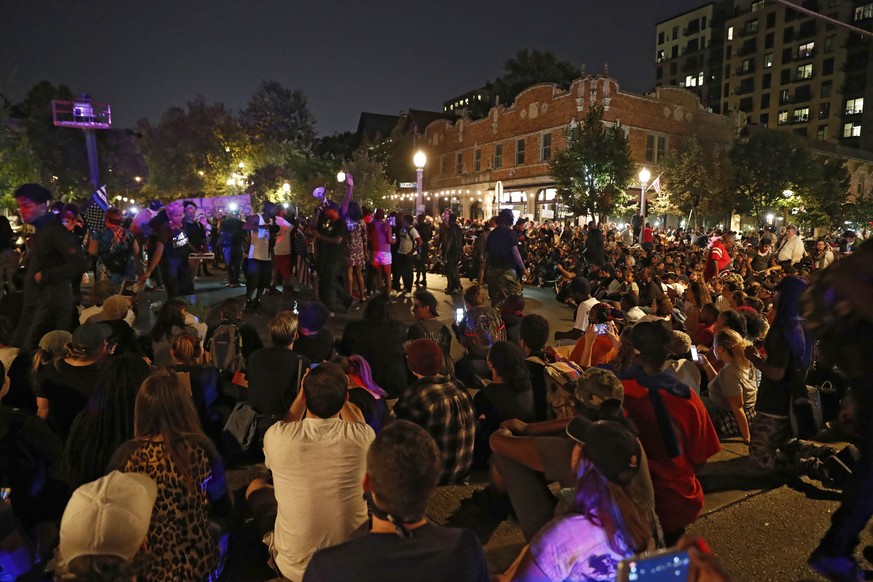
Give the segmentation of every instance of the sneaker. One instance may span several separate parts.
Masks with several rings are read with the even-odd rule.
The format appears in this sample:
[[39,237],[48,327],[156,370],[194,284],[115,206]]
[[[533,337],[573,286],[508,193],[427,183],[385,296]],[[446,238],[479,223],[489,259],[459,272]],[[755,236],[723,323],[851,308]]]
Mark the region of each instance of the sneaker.
[[403,294],[403,296],[406,298],[411,298],[413,295],[411,291],[408,291]]
[[848,483],[852,476],[852,470],[844,463],[842,459],[835,454],[824,460],[822,464],[824,475],[821,480],[825,486],[841,489]]
[[863,572],[855,561],[849,557],[840,557],[827,555],[817,548],[810,556],[808,560],[808,564],[812,570],[833,582],[857,582],[865,579]]

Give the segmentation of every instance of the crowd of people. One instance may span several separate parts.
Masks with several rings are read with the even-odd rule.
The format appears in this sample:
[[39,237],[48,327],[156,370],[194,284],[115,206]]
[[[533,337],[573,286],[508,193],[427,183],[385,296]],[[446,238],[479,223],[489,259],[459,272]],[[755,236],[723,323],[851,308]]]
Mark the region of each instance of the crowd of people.
[[[21,258],[8,223],[0,219],[0,268],[9,284],[0,302],[0,492],[0,579],[49,571],[56,580],[207,580],[221,575],[235,515],[248,511],[265,543],[270,567],[284,579],[308,581],[391,579],[490,580],[480,540],[469,530],[436,526],[425,517],[435,487],[468,482],[473,474],[488,476],[484,496],[490,508],[514,513],[527,544],[510,568],[491,580],[612,580],[623,559],[676,544],[689,552],[694,575],[726,580],[717,563],[684,536],[703,508],[703,489],[697,473],[728,438],[747,444],[751,461],[764,471],[790,479],[803,475],[846,490],[844,505],[810,564],[832,580],[849,580],[860,572],[852,556],[858,533],[873,512],[865,487],[873,473],[870,418],[869,368],[832,347],[843,326],[851,326],[859,354],[870,341],[871,247],[847,235],[838,249],[821,239],[808,249],[791,224],[782,232],[658,232],[638,217],[622,229],[593,222],[584,227],[518,221],[504,209],[484,225],[464,224],[450,210],[437,220],[362,208],[352,200],[353,180],[342,204],[324,200],[306,222],[267,202],[259,215],[223,217],[213,242],[193,203],[177,201],[129,220],[110,208],[103,228],[83,229],[71,207],[53,213],[48,190],[30,183],[14,192],[21,220],[33,229]],[[194,292],[194,278],[209,247],[221,249],[230,287],[246,273],[246,297],[225,299],[200,322],[181,298]],[[294,302],[271,318],[264,333],[242,320],[276,284],[289,294],[293,284],[314,287],[317,299]],[[555,286],[556,299],[575,311],[572,328],[555,330],[541,314],[525,312],[524,285]],[[167,292],[150,333],[136,333],[137,300],[121,293],[126,281],[142,283],[157,276]],[[226,465],[262,459],[270,475],[250,482],[243,498],[227,490]],[[447,277],[446,293],[461,293],[464,304],[447,325],[427,277],[438,270]],[[859,445],[838,449],[808,440],[827,420],[831,431]],[[811,420],[797,402],[812,399],[807,384],[832,386]],[[333,314],[362,305],[364,311],[335,337],[327,325]],[[415,323],[409,326],[392,316],[392,295],[408,300]],[[86,308],[79,298],[82,273],[97,273]]]

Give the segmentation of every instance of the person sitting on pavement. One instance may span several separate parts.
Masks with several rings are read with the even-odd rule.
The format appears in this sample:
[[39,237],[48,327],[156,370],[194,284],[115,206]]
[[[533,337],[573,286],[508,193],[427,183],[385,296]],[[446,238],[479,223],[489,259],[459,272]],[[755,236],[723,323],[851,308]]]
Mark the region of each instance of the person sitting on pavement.
[[268,330],[273,345],[256,351],[251,355],[246,372],[248,383],[248,402],[260,416],[258,422],[258,434],[263,435],[270,426],[285,416],[291,405],[297,397],[304,374],[309,368],[311,360],[298,354],[294,349],[297,336],[298,317],[289,311],[281,311],[268,323]]
[[146,574],[145,566],[151,561],[146,540],[151,524],[153,511],[158,495],[158,487],[153,479],[143,474],[112,471],[107,475],[77,488],[67,505],[60,523],[60,540],[56,553],[55,580],[82,582],[97,580],[135,580]]
[[536,580],[607,580],[613,577],[619,561],[640,553],[657,548],[656,528],[644,506],[635,501],[632,485],[634,479],[641,470],[643,451],[632,424],[621,416],[608,420],[593,421],[581,416],[571,420],[565,431],[573,443],[571,467],[578,479],[566,512],[548,522],[535,536],[513,565],[499,580],[521,582]]
[[438,304],[436,297],[430,292],[425,289],[420,289],[413,294],[412,315],[417,321],[409,327],[407,334],[407,340],[413,340],[425,338],[435,341],[446,355],[450,354],[452,333],[448,327],[438,320],[439,314],[437,310]]
[[605,364],[614,359],[617,354],[620,343],[621,328],[617,324],[621,324],[624,314],[607,303],[601,303],[594,304],[588,313],[589,324],[584,334],[576,343],[569,357],[570,360],[585,368]]
[[515,344],[519,342],[520,336],[519,325],[524,314],[525,302],[524,297],[520,295],[510,295],[505,298],[499,309],[500,316],[504,323],[507,340]]
[[334,353],[334,338],[332,333],[324,327],[329,313],[327,307],[317,301],[303,301],[298,303],[298,336],[295,342],[295,352],[308,358],[311,362],[316,363],[330,360]]
[[319,550],[311,559],[302,582],[383,581],[389,572],[392,579],[401,580],[471,582],[487,582],[489,578],[487,566],[480,542],[470,530],[438,526],[430,522],[425,515],[429,499],[439,479],[442,463],[440,451],[434,439],[422,428],[408,421],[397,421],[380,432],[369,448],[363,486],[372,517],[368,534],[330,548]]
[[472,285],[464,291],[465,314],[459,325],[453,322],[452,327],[458,340],[465,350],[465,355],[455,362],[455,371],[458,379],[467,386],[480,388],[484,385],[483,380],[490,379],[490,370],[486,361],[488,351],[494,342],[506,339],[505,326],[497,310],[484,306],[484,300],[480,285]]
[[534,404],[534,420],[539,421],[547,420],[549,414],[549,404],[546,391],[545,368],[547,361],[545,346],[549,338],[549,325],[547,320],[538,314],[528,314],[522,318],[519,328],[519,344],[525,354],[525,362],[528,368]]
[[[570,420],[566,418],[528,424],[514,419],[503,423],[500,429],[491,436],[490,443],[493,452],[491,482],[497,492],[507,492],[522,532],[528,541],[555,516],[558,501],[549,488],[549,483],[556,482],[563,488],[574,487],[577,482],[577,475],[572,469],[571,459],[574,445],[565,432]],[[623,386],[615,375],[603,369],[592,368],[585,371],[576,382],[574,393],[577,415],[593,420],[614,419],[622,416]],[[647,506],[651,522],[657,524],[653,487],[644,450],[640,459],[641,469],[632,486],[635,503]]]
[[171,299],[162,304],[157,314],[157,320],[151,332],[152,350],[152,363],[157,367],[165,367],[171,365],[172,361],[170,350],[175,337],[185,333],[192,334],[198,337],[202,337],[200,326],[195,327],[194,322],[189,319],[187,309],[187,304],[181,300]]
[[440,484],[459,483],[467,477],[472,464],[476,430],[476,417],[471,397],[460,382],[441,375],[444,357],[439,345],[428,339],[419,339],[407,343],[405,347],[407,365],[417,379],[402,392],[393,410],[397,418],[411,421],[426,429],[437,442],[443,457]]
[[749,422],[755,415],[755,403],[757,395],[757,373],[745,355],[745,349],[748,344],[740,334],[728,327],[716,333],[712,354],[725,365],[717,372],[705,357],[698,358],[698,362],[708,379],[708,395],[701,398],[721,439],[740,436],[746,445],[750,444],[750,435]]
[[269,551],[271,565],[285,578],[299,581],[315,551],[346,541],[367,522],[367,505],[361,494],[367,450],[375,437],[373,430],[366,424],[359,410],[348,402],[348,377],[337,364],[323,363],[306,374],[303,385],[286,417],[272,426],[264,437],[265,465],[272,473],[272,483],[258,478],[247,487],[246,498]]
[[361,355],[370,363],[375,381],[392,397],[397,397],[406,387],[408,379],[406,367],[403,361],[403,354],[407,333],[406,327],[399,321],[392,318],[389,296],[384,293],[378,293],[365,307],[362,320],[349,322],[345,327],[338,350],[343,355]]
[[243,305],[235,298],[227,298],[218,305],[217,321],[208,317],[209,324],[204,342],[207,352],[210,348],[212,337],[219,326],[230,324],[237,327],[241,341],[241,351],[243,358],[247,362],[252,353],[264,347],[257,329],[253,326],[243,321]]
[[589,324],[589,320],[588,315],[591,308],[598,303],[597,299],[591,297],[591,286],[589,281],[583,277],[576,277],[571,281],[569,289],[571,297],[577,304],[574,326],[569,330],[564,332],[560,331],[555,331],[554,338],[556,341],[565,340],[577,340],[582,337]]
[[665,322],[643,322],[635,325],[630,332],[630,339],[637,354],[636,363],[620,374],[624,390],[624,407],[629,417],[638,428],[640,439],[647,454],[655,493],[656,509],[664,529],[668,545],[674,544],[684,532],[686,526],[696,520],[703,506],[703,489],[695,474],[696,468],[702,465],[721,448],[716,431],[699,396],[671,373],[662,371],[668,356],[671,331]]
[[215,442],[220,437],[227,416],[221,412],[217,406],[220,402],[220,388],[219,371],[213,366],[204,364],[204,351],[197,336],[190,334],[183,334],[175,337],[171,349],[172,365],[167,368],[179,373],[190,393],[198,415],[203,432]]
[[363,415],[366,422],[374,431],[378,435],[383,428],[393,420],[393,414],[389,408],[385,391],[374,382],[369,364],[364,358],[358,355],[346,356],[335,356],[331,361],[341,367],[348,377],[349,381],[349,401],[357,407]]

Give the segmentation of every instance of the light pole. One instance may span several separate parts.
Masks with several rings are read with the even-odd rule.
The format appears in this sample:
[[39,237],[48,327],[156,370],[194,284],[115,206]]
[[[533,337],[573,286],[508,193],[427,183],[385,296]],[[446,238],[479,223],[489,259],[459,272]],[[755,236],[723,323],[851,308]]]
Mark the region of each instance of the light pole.
[[341,183],[346,181],[346,175],[344,171],[340,170],[337,174],[336,176],[337,182]]
[[417,190],[416,195],[416,204],[415,211],[416,215],[423,214],[425,211],[425,207],[423,202],[422,193],[423,170],[426,163],[426,156],[423,151],[419,150],[413,157],[413,161],[416,168],[416,186]]
[[643,233],[645,229],[646,216],[645,201],[647,186],[647,184],[650,178],[650,171],[644,166],[639,173],[639,177],[641,184],[640,209],[640,215],[642,219],[642,223],[640,231],[640,241],[642,244]]

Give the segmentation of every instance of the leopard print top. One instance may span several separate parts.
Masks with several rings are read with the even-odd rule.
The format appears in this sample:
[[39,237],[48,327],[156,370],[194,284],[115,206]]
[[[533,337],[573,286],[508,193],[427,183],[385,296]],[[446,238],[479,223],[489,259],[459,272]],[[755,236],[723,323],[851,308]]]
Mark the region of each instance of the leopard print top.
[[194,491],[189,487],[166,452],[162,442],[140,440],[127,443],[129,451],[125,454],[121,471],[146,474],[157,483],[158,493],[147,538],[149,552],[155,556],[156,560],[141,579],[152,581],[190,581],[207,579],[216,567],[218,560],[218,547],[210,532],[208,520],[208,501],[205,485],[211,474],[210,464],[206,451],[198,445],[190,444],[191,463],[190,467],[197,487]]

